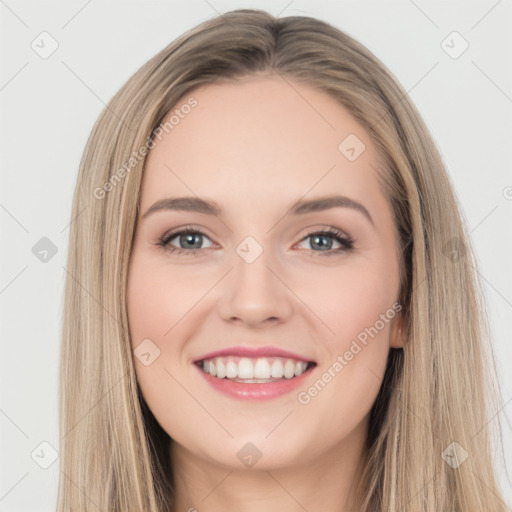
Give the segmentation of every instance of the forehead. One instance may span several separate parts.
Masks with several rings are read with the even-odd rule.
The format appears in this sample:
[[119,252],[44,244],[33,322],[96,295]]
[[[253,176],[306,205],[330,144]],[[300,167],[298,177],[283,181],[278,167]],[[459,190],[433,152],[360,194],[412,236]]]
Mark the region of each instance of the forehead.
[[247,77],[233,82],[215,83],[195,89],[187,94],[175,105],[162,124],[167,126],[148,155],[143,183],[142,203],[147,203],[170,194],[205,195],[227,202],[242,198],[255,206],[272,197],[291,202],[308,193],[314,195],[338,192],[361,197],[379,194],[375,171],[377,165],[374,146],[365,128],[339,103],[323,91],[287,78],[272,75]]

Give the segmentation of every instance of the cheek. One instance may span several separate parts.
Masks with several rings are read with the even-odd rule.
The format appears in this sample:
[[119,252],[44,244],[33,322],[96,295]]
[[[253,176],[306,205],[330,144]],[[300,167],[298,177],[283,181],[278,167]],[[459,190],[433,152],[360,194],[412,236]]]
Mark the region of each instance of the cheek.
[[168,339],[170,330],[184,318],[205,292],[208,288],[208,283],[196,275],[181,272],[175,269],[171,269],[153,259],[135,255],[131,265],[128,280],[127,299],[129,324],[133,347],[146,338],[152,338],[158,345],[160,340]]
[[345,415],[351,411],[357,415],[369,410],[377,395],[385,372],[389,350],[389,337],[394,319],[397,315],[397,305],[396,300],[398,289],[397,269],[393,269],[389,263],[382,263],[386,259],[381,257],[374,260],[364,259],[354,260],[330,273],[303,281],[302,296],[328,329],[322,329],[326,334],[321,337],[325,355],[322,361],[320,380],[316,388],[306,392],[305,401],[314,399],[319,410],[329,407],[329,403],[340,403],[340,407],[332,414],[337,423],[349,421]]
[[[182,380],[178,375],[176,370],[183,362],[180,357],[182,344],[178,332],[181,326],[180,321],[198,300],[196,287],[186,286],[179,272],[171,272],[162,267],[162,263],[134,250],[128,276],[127,297],[128,320],[132,349],[134,349],[134,363],[137,382],[148,406],[163,429],[171,436],[182,434],[181,423],[176,421],[176,416],[185,404],[190,406],[190,398],[178,382]],[[142,354],[151,353],[149,364],[144,364]],[[194,413],[200,416],[200,410]],[[138,349],[139,345],[145,350]],[[179,377],[177,381],[173,376]]]
[[393,319],[397,316],[394,304],[398,284],[374,267],[357,268],[348,266],[325,280],[325,286],[315,289],[316,293],[311,294],[311,282],[307,285],[310,290],[308,297],[313,310],[321,311],[318,315],[331,332],[321,337],[325,356],[316,378],[309,387],[300,390],[299,403],[303,404],[311,416],[321,417],[329,410],[329,421],[324,423],[322,435],[327,439],[334,439],[342,432],[346,435],[362,421],[370,411],[382,384],[389,352],[389,336]]
[[325,339],[331,350],[341,350],[352,340],[359,336],[364,339],[364,333],[375,326],[379,332],[377,336],[381,339],[388,335],[391,321],[395,316],[394,307],[398,292],[398,281],[394,271],[387,265],[385,269],[381,263],[362,260],[351,262],[327,273],[317,274],[301,281],[299,294],[328,329],[330,334],[325,329],[326,334]]
[[[128,275],[127,300],[128,319],[132,350],[134,351],[134,364],[138,382],[147,403],[152,411],[166,410],[168,404],[160,403],[163,398],[162,391],[172,385],[172,380],[164,369],[174,372],[173,365],[180,363],[180,343],[176,343],[175,326],[191,307],[185,293],[181,293],[181,284],[178,278],[171,280],[166,273],[161,264],[134,251],[133,257]],[[170,343],[171,338],[175,343]],[[143,355],[149,353],[148,357]]]

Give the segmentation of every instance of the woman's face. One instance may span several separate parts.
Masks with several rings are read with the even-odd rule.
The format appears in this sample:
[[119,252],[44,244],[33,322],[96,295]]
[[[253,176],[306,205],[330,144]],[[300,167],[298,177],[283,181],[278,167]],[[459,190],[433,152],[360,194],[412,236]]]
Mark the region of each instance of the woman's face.
[[[260,470],[310,464],[327,455],[347,454],[359,447],[366,435],[370,410],[380,388],[390,347],[401,347],[397,332],[399,279],[398,243],[391,208],[378,186],[376,152],[366,130],[343,107],[321,91],[276,77],[252,76],[231,84],[215,84],[191,92],[174,108],[148,156],[141,194],[140,213],[129,271],[128,292],[129,325],[138,381],[146,402],[162,428],[172,437],[175,453],[231,468],[256,465]],[[236,382],[224,375],[250,378],[251,370],[259,379],[274,377],[262,383]],[[255,349],[270,347],[278,352],[253,354],[236,352],[238,348]],[[210,357],[204,367],[214,375],[204,373],[202,359],[224,348],[228,351],[218,360]],[[315,202],[325,198],[338,198],[332,203]],[[187,227],[193,232],[180,234]]]

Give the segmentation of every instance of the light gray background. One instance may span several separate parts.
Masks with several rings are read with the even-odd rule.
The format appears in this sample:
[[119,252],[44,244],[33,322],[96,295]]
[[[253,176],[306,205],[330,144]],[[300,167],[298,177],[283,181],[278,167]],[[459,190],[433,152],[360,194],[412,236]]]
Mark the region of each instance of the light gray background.
[[[465,213],[479,260],[481,277],[488,303],[503,396],[502,407],[490,421],[492,425],[502,422],[509,475],[512,468],[512,347],[510,329],[512,314],[512,171],[512,9],[510,0],[428,2],[424,0],[387,2],[349,1],[223,1],[219,0],[110,2],[95,0],[76,2],[0,0],[1,73],[0,78],[1,132],[0,140],[1,168],[0,208],[1,244],[0,302],[1,306],[0,487],[0,511],[54,511],[58,484],[58,460],[45,470],[37,464],[51,461],[51,449],[44,442],[58,448],[57,408],[59,341],[71,200],[80,157],[91,129],[104,104],[143,63],[189,28],[217,14],[240,7],[263,8],[276,15],[311,15],[331,22],[367,46],[397,76],[423,115],[440,149]],[[58,50],[44,60],[30,46],[46,30],[58,43]],[[455,30],[470,44],[468,50],[453,59],[441,44]],[[31,250],[42,237],[48,237],[55,245],[58,253],[44,264]],[[512,496],[504,467],[497,458],[501,484],[511,508]],[[461,48],[461,40],[446,41],[454,53]]]

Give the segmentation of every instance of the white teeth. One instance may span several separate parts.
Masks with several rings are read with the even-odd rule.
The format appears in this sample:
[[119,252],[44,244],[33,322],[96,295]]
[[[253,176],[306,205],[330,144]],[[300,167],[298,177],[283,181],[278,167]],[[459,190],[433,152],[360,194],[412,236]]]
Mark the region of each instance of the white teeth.
[[288,359],[285,364],[284,369],[284,376],[289,379],[295,376],[295,364],[293,360]]
[[237,364],[233,361],[228,361],[226,365],[226,377],[229,378],[236,378],[238,374],[238,369]]
[[218,378],[239,379],[280,379],[284,378],[289,379],[302,374],[306,371],[307,366],[306,362],[278,357],[252,359],[247,357],[236,358],[232,357],[215,357],[217,358],[203,361],[203,370],[213,376]]
[[269,362],[265,358],[261,358],[256,361],[256,363],[254,366],[254,377],[260,379],[267,379],[271,377],[271,374]]
[[239,361],[238,366],[238,377],[244,379],[250,379],[254,378],[254,366],[251,360],[247,358],[242,357]]
[[284,370],[282,362],[280,360],[276,359],[272,364],[271,372],[271,376],[274,378],[282,378],[284,375]]
[[221,359],[219,358],[217,358],[215,362],[216,368],[217,369],[216,376],[219,378],[224,378],[226,375],[226,368]]

